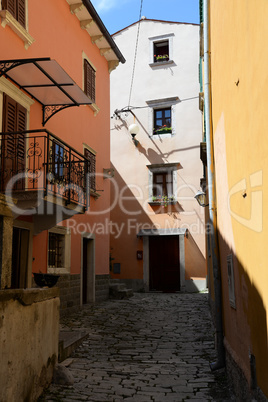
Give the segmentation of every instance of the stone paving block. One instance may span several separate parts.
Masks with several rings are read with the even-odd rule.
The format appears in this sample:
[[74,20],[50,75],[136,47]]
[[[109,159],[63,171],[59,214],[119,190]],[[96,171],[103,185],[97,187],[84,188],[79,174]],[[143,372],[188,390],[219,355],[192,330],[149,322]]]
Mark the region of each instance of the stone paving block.
[[[214,333],[208,307],[207,295],[201,294],[136,294],[129,300],[110,300],[94,306],[84,306],[83,310],[72,316],[62,318],[61,327],[67,330],[88,330],[89,336],[71,357],[72,361],[67,364],[75,379],[74,389],[63,389],[51,384],[44,401],[56,401],[58,397],[63,401],[118,402],[153,402],[208,401],[212,400],[219,402],[232,400],[230,392],[221,382],[217,383],[218,377],[210,371],[209,363],[217,358],[214,346]],[[214,399],[210,396],[212,388]]]

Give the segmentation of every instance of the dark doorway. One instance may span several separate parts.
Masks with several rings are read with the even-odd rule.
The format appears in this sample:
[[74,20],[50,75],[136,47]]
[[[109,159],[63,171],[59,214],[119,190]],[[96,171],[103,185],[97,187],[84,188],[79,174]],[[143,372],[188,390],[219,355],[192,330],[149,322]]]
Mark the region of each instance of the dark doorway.
[[83,243],[82,252],[83,253],[82,258],[82,304],[93,303],[95,300],[95,269],[94,254],[95,256],[94,247],[94,240],[87,238],[82,238]]
[[27,274],[28,260],[29,238],[29,230],[20,228],[13,227],[13,231],[12,254],[12,263],[11,284],[12,289],[24,288],[28,287],[27,286]]
[[180,271],[179,248],[179,236],[149,236],[149,282],[150,290],[168,292],[180,291]]
[[83,271],[82,276],[83,274],[82,281],[83,286],[82,291],[82,303],[85,304],[87,303],[88,285],[88,263],[87,265],[88,257],[88,249],[87,244],[88,246],[88,240],[84,238],[83,239]]

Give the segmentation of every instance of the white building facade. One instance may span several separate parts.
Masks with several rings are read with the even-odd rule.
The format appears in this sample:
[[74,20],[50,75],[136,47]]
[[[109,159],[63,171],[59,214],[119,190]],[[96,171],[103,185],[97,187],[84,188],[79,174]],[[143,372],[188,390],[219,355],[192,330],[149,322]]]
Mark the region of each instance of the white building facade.
[[[200,187],[200,179],[203,175],[202,164],[200,160],[200,143],[202,139],[202,124],[199,106],[199,25],[174,22],[167,22],[143,18],[139,21],[113,35],[113,39],[124,55],[126,62],[111,73],[111,158],[114,174],[112,181],[111,232],[111,276],[126,281],[134,290],[157,291],[194,291],[206,288],[204,209],[198,205],[194,197]],[[140,129],[133,140],[128,128],[133,129],[133,124]]]

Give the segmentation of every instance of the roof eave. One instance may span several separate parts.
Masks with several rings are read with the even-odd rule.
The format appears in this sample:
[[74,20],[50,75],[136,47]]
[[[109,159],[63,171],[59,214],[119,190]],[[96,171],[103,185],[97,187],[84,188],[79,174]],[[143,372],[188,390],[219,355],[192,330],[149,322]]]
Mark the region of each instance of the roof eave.
[[125,63],[126,60],[115,43],[113,39],[109,33],[100,17],[92,4],[90,0],[82,0],[83,3],[86,8],[98,26],[107,41],[118,58],[118,59],[121,63]]

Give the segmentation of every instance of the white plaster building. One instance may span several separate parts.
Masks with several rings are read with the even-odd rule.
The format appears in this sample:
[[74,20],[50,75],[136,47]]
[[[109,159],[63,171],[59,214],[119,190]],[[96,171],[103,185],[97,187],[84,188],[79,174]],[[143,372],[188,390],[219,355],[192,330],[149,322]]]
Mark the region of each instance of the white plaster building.
[[[111,73],[111,137],[111,159],[114,170],[112,189],[111,232],[111,276],[128,282],[135,290],[140,289],[162,291],[194,290],[206,288],[204,209],[195,202],[194,196],[200,187],[200,179],[203,175],[202,164],[200,160],[200,143],[202,139],[202,125],[199,107],[199,79],[198,75],[199,53],[199,25],[146,19],[146,17],[113,35],[113,39],[124,55],[126,62]],[[134,123],[140,128],[134,142],[128,129]],[[136,48],[138,31],[138,43]]]

